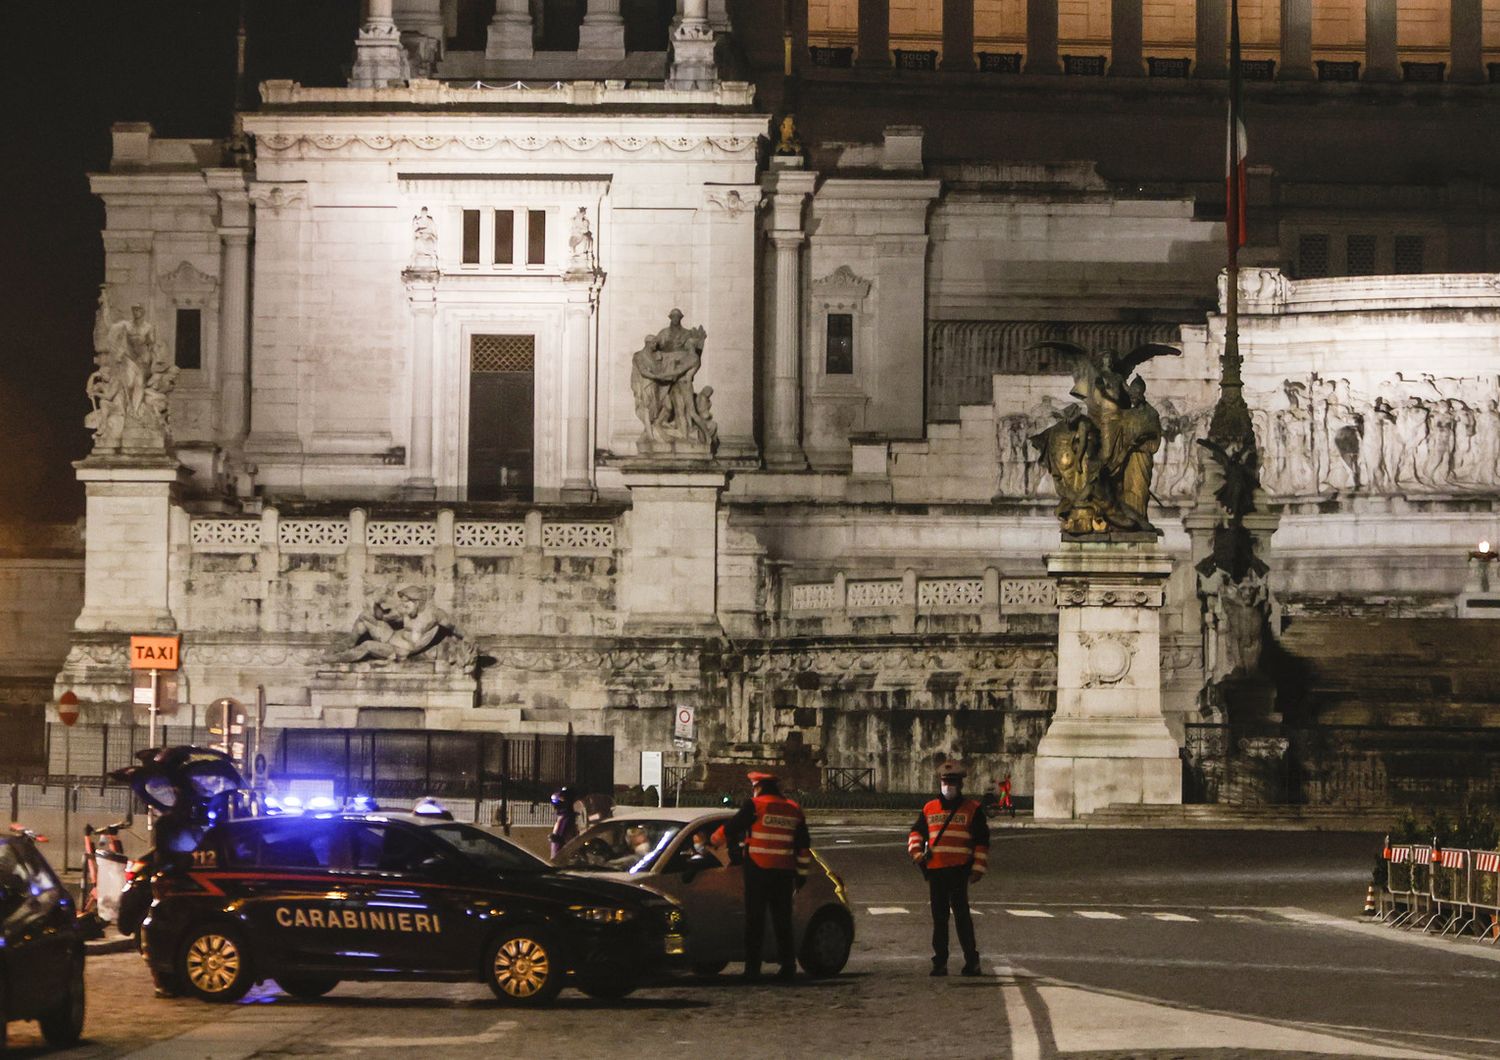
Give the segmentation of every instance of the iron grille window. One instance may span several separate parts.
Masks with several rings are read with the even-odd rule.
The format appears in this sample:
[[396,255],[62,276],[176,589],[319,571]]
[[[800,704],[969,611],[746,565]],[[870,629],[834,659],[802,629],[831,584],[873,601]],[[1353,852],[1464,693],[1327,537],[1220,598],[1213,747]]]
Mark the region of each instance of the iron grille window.
[[827,318],[827,333],[825,363],[825,373],[831,375],[847,375],[853,373],[853,316],[848,313],[828,313]]
[[1189,77],[1191,60],[1187,58],[1177,58],[1147,57],[1148,76],[1155,77],[1184,78]]
[[1394,237],[1393,258],[1393,272],[1400,274],[1418,274],[1425,271],[1424,246],[1424,237],[1415,235],[1398,235]]
[[471,373],[491,373],[532,371],[534,367],[534,354],[535,340],[533,335],[504,335],[476,334],[471,337]]
[[1403,80],[1410,82],[1441,83],[1444,79],[1445,62],[1402,62]]
[[478,264],[480,259],[480,210],[462,210],[462,264]]
[[514,263],[515,253],[514,241],[515,233],[515,214],[513,210],[495,210],[494,215],[494,263],[498,265],[510,265]]
[[1315,64],[1317,68],[1319,80],[1328,81],[1349,82],[1358,81],[1359,77],[1360,63],[1355,61],[1317,60]]
[[1329,236],[1325,234],[1304,234],[1299,237],[1297,264],[1298,277],[1305,279],[1326,277],[1329,273]]
[[1021,53],[1002,53],[980,52],[978,56],[980,72],[1021,73],[1024,58]]
[[200,369],[202,353],[201,344],[201,311],[195,308],[189,309],[178,308],[176,312],[175,343],[174,349],[176,367],[184,369]]
[[1376,274],[1376,253],[1377,243],[1375,235],[1348,235],[1346,247],[1346,273],[1351,276],[1362,276]]
[[1241,73],[1244,80],[1251,81],[1270,81],[1274,79],[1276,60],[1270,59],[1247,59],[1241,61]]
[[853,66],[853,47],[810,46],[809,50],[813,66],[831,68],[848,68]]
[[1063,55],[1062,59],[1065,74],[1072,75],[1095,76],[1104,76],[1106,69],[1106,58],[1102,56],[1091,56]]
[[938,52],[930,50],[917,50],[895,49],[894,54],[896,69],[913,70],[936,70]]

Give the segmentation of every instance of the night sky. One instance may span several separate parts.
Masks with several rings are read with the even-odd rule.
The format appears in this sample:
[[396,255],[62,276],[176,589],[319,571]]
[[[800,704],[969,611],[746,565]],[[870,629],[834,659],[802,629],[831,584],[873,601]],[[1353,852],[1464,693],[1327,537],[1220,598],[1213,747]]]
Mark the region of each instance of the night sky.
[[[81,424],[88,407],[83,388],[92,366],[92,318],[103,269],[103,205],[88,192],[87,174],[108,168],[112,122],[149,120],[163,137],[227,136],[233,107],[237,0],[12,0],[5,5],[4,107],[8,156],[0,174],[0,397],[4,410],[0,425],[0,522],[71,520],[82,514],[83,494],[69,463],[87,454],[90,433]],[[247,0],[249,84],[277,76],[314,84],[341,84],[358,20],[359,0]]]

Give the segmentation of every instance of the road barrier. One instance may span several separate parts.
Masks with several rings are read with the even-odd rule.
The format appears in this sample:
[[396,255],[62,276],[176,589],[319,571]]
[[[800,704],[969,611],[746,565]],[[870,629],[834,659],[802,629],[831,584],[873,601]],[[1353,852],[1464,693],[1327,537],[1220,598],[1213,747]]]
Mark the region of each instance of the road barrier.
[[1476,937],[1493,944],[1500,940],[1500,852],[1411,844],[1391,844],[1387,841],[1382,855],[1385,865],[1385,882],[1378,896],[1376,922],[1390,927],[1427,932],[1436,931],[1439,937]]

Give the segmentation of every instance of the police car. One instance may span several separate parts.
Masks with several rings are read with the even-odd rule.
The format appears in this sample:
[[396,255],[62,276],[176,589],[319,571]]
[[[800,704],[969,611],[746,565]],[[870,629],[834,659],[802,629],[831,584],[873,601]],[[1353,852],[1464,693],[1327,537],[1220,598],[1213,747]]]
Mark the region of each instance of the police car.
[[320,997],[342,980],[485,981],[503,1003],[545,1005],[567,984],[599,997],[621,997],[662,964],[687,951],[681,912],[671,899],[618,883],[563,874],[520,848],[479,828],[439,816],[340,811],[241,817],[215,822],[188,857],[156,876],[152,908],[143,928],[143,953],[160,990],[212,1001],[233,1001],[267,978],[296,998]]

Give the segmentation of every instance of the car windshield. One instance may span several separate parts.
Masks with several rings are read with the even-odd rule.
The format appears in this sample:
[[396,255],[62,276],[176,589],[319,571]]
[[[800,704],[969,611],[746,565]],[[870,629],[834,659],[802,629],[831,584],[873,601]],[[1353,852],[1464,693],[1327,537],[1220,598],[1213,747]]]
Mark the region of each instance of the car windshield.
[[624,819],[603,822],[589,829],[563,847],[554,861],[559,867],[581,871],[642,873],[650,870],[683,826],[678,822],[643,819]]
[[473,826],[460,823],[447,823],[427,827],[427,833],[451,845],[486,872],[505,874],[551,872],[553,866],[516,845]]

